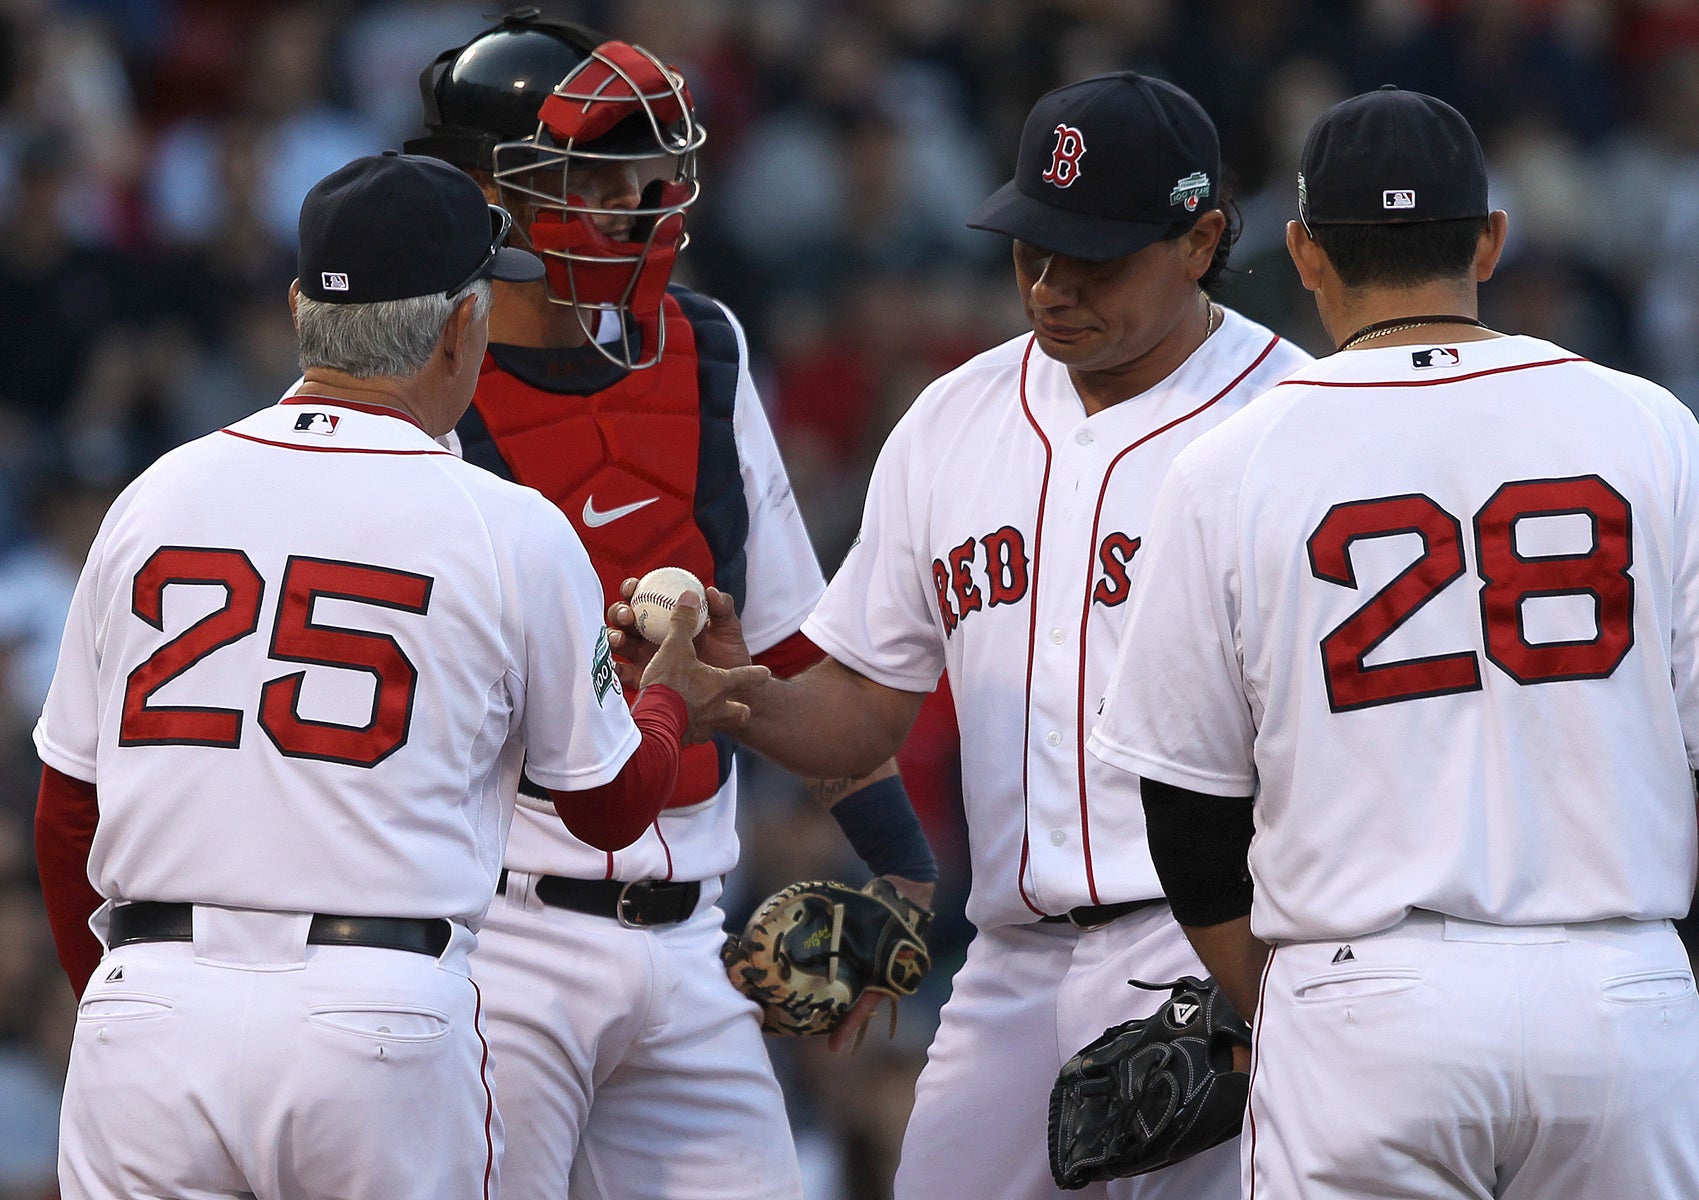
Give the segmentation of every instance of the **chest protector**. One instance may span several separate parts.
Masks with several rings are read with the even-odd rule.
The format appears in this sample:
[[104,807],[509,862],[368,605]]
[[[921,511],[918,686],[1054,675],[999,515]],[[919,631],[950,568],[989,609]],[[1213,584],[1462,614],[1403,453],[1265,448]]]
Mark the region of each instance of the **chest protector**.
[[[663,300],[662,317],[667,326],[664,357],[649,369],[619,372],[592,350],[559,352],[500,348],[486,355],[473,405],[457,428],[465,459],[544,494],[573,521],[602,583],[604,608],[618,599],[619,582],[662,565],[680,566],[733,597],[740,611],[743,607],[749,518],[733,427],[739,360],[736,332],[717,304],[677,287]],[[730,743],[717,741],[684,749],[671,808],[709,800],[730,772]]]

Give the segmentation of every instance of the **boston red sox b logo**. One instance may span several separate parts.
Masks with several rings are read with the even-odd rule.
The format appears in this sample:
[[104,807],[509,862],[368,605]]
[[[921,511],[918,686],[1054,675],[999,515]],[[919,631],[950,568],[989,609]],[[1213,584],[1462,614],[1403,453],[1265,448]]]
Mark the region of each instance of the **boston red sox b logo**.
[[1086,149],[1081,131],[1066,124],[1059,124],[1055,127],[1056,141],[1050,166],[1042,175],[1043,180],[1059,188],[1067,188],[1080,177],[1080,160]]

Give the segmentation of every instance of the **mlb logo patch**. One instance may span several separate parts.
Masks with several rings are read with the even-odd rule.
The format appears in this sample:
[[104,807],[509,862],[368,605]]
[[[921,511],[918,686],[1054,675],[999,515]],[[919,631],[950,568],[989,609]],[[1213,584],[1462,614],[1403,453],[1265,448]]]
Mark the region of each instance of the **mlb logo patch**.
[[326,437],[334,435],[340,419],[337,415],[319,412],[306,412],[298,415],[294,427],[296,431],[305,432]]
[[1427,369],[1456,366],[1460,360],[1460,354],[1457,348],[1441,347],[1433,347],[1412,352],[1412,367],[1416,369]]
[[1383,194],[1383,208],[1387,210],[1410,210],[1416,208],[1416,194],[1414,190],[1385,190]]
[[323,289],[327,291],[341,291],[345,292],[349,290],[349,279],[346,273],[325,272],[320,275]]

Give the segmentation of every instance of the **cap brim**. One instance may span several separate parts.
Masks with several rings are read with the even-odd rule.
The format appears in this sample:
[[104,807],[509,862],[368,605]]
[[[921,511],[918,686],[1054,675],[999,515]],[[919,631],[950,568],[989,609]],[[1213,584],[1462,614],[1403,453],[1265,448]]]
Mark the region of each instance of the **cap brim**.
[[545,265],[539,257],[527,251],[514,247],[503,247],[497,251],[486,273],[488,278],[505,282],[532,282],[544,277]]
[[1025,195],[1012,180],[983,202],[970,214],[967,225],[971,228],[1004,234],[1048,251],[1092,262],[1104,262],[1128,255],[1160,241],[1171,227],[1169,223],[1138,223],[1088,215],[1060,209]]

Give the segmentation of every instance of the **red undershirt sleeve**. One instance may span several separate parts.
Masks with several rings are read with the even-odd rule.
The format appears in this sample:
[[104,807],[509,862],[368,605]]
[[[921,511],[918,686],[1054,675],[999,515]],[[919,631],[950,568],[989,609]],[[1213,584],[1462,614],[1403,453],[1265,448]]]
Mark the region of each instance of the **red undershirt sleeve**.
[[88,880],[88,861],[99,813],[96,784],[72,778],[47,765],[43,767],[35,819],[35,846],[37,866],[57,956],[75,992],[80,996],[103,956],[103,947],[88,927],[88,920],[104,901]]
[[574,836],[600,850],[613,851],[632,844],[654,820],[673,793],[678,771],[681,741],[688,724],[688,712],[682,697],[670,688],[658,684],[642,690],[631,714],[642,735],[641,743],[613,780],[598,787],[575,791],[548,791],[558,814]]
[[792,678],[826,657],[824,652],[800,631],[759,653],[751,657],[757,665],[767,666],[776,677],[784,679]]

